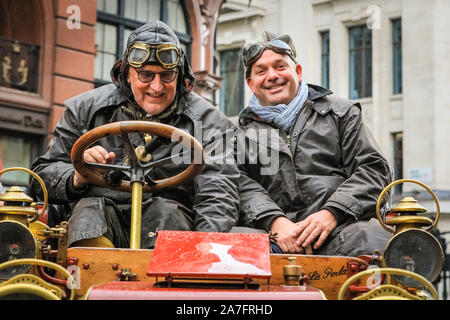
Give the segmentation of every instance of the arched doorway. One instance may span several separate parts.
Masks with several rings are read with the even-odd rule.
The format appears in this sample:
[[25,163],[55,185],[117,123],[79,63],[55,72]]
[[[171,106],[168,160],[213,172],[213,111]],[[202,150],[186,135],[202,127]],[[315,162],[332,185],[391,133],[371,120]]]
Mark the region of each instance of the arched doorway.
[[[14,166],[30,167],[32,160],[45,149],[48,131],[47,126],[51,103],[53,35],[53,13],[52,4],[45,0],[14,0],[14,1],[0,1],[0,18],[2,22],[0,28],[0,159],[2,168]],[[22,172],[15,172],[1,177],[5,185],[11,184],[28,185],[28,175]]]

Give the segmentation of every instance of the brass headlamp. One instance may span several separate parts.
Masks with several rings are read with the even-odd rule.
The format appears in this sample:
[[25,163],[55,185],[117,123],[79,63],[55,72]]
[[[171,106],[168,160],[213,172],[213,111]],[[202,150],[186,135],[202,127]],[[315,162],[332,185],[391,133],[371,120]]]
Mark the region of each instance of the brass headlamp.
[[[30,228],[30,224],[36,221],[40,216],[36,204],[30,196],[26,195],[20,187],[16,186],[7,188],[6,192],[0,195],[0,201],[4,202],[0,209],[0,264],[7,261],[25,258],[36,258],[38,247],[35,237]],[[28,272],[32,266],[28,265],[21,265],[0,270],[0,279],[8,279],[17,274]],[[47,206],[47,191],[41,178],[31,171],[25,168],[15,167],[0,170],[0,176],[4,173],[11,171],[24,171],[35,177],[41,185],[44,195],[44,204],[41,213],[45,211]]]
[[[390,184],[382,191],[377,200],[376,211],[377,217],[381,225],[385,230],[395,234],[388,243],[380,260],[380,268],[370,268],[349,277],[339,290],[338,299],[341,300],[347,298],[347,292],[352,284],[358,283],[364,279],[368,281],[378,276],[381,282],[367,286],[367,291],[355,297],[354,300],[422,300],[432,298],[438,300],[438,294],[432,283],[438,277],[443,266],[444,258],[444,253],[439,242],[429,231],[435,227],[438,221],[440,212],[438,200],[430,188],[418,181],[407,179],[401,179]],[[385,194],[395,185],[407,182],[415,183],[423,187],[431,194],[436,206],[436,215],[434,221],[427,217],[419,215],[426,213],[426,209],[412,197],[405,197],[390,210],[391,217],[386,217],[384,222],[380,213],[381,203]]]
[[[377,213],[377,217],[383,228],[394,235],[388,243],[383,254],[382,263],[383,267],[403,269],[416,273],[424,277],[431,282],[435,281],[439,275],[444,263],[444,252],[439,242],[430,232],[437,224],[439,219],[440,211],[438,200],[432,190],[419,181],[407,179],[401,179],[394,182],[387,186],[379,196],[376,209]],[[401,201],[390,210],[394,216],[383,221],[380,214],[380,205],[383,197],[389,189],[398,184],[406,182],[415,183],[426,189],[431,195],[435,203],[436,209],[436,214],[434,221],[426,216],[418,215],[426,213],[426,209],[412,197],[406,197],[400,200]],[[411,278],[400,276],[393,276],[398,282],[408,287],[415,288],[421,285],[419,282]]]

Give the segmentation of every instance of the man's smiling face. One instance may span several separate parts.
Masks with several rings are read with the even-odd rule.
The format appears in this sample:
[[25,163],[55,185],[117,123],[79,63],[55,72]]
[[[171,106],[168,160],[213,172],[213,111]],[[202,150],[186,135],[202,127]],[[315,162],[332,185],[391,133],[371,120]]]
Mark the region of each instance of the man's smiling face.
[[277,53],[267,48],[263,53],[259,59],[253,63],[251,71],[250,77],[246,79],[248,85],[252,92],[256,95],[262,106],[275,106],[279,104],[288,104],[296,95],[298,91],[299,83],[301,81],[302,71],[300,64],[296,64],[286,55]]
[[[138,77],[138,74],[136,69],[131,67],[128,74],[128,83],[130,84],[133,94],[138,105],[148,113],[146,114],[155,115],[159,114],[163,111],[173,102],[176,94],[177,76],[172,82],[168,83],[161,81],[159,74],[156,74],[154,80],[148,83],[141,82]],[[158,73],[167,70],[159,65],[145,65],[137,69],[140,70],[138,71],[146,70]]]

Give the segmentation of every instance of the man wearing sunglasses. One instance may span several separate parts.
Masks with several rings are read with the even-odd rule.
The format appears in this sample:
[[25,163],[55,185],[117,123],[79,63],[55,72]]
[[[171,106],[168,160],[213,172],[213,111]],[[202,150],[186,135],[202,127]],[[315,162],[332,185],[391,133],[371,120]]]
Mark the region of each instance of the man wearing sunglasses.
[[[241,112],[239,117],[240,133],[244,138],[238,140],[237,150],[245,149],[248,145],[258,146],[246,151],[247,158],[242,169],[241,186],[242,222],[247,226],[271,232],[276,238],[278,252],[354,256],[362,254],[373,254],[375,249],[384,250],[390,235],[376,221],[376,204],[379,194],[391,181],[391,170],[389,164],[381,154],[376,143],[363,120],[359,103],[335,97],[331,91],[305,82],[302,77],[302,67],[296,60],[296,51],[290,37],[286,35],[278,36],[265,31],[263,41],[247,44],[243,50],[243,60],[246,70],[246,81],[253,94],[248,106]],[[260,161],[266,154],[277,154],[277,168],[268,173],[263,171],[264,164]],[[258,205],[268,200],[266,196],[256,192],[256,184],[262,185],[274,203],[269,206]],[[270,140],[260,141],[270,131]]]
[[[130,211],[130,193],[111,190],[90,185],[70,164],[70,152],[75,141],[85,132],[101,125],[119,121],[140,120],[160,122],[187,131],[203,145],[206,156],[206,163],[202,171],[190,183],[173,189],[143,194],[141,248],[152,248],[156,239],[147,235],[157,230],[185,230],[227,232],[235,225],[238,218],[239,199],[238,190],[239,169],[235,163],[219,159],[220,155],[210,155],[216,146],[226,140],[224,135],[235,130],[235,126],[216,108],[192,91],[195,79],[188,61],[174,32],[165,24],[159,21],[152,21],[136,29],[129,37],[123,58],[114,65],[111,72],[113,84],[106,85],[70,99],[66,103],[67,109],[58,123],[48,152],[33,163],[32,168],[46,182],[50,202],[64,205],[69,214],[61,217],[61,221],[69,218],[69,245],[129,247]],[[123,164],[126,157],[123,141],[120,135],[99,140],[97,145],[84,151],[84,162]],[[154,161],[171,156],[175,143],[156,136],[151,137],[151,141],[143,134],[131,134],[130,139],[133,146],[152,144],[151,156]],[[153,169],[149,174],[153,180],[171,177],[185,169],[189,165],[170,162]],[[40,190],[34,181],[31,186],[33,190]],[[113,184],[117,176],[108,175]]]

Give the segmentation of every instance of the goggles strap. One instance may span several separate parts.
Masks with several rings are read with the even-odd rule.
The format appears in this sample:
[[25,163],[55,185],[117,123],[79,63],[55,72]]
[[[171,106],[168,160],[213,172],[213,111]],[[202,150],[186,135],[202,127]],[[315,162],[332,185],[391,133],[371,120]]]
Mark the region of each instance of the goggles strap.
[[[295,61],[294,55],[293,54],[292,49],[290,49],[289,45],[282,40],[278,39],[271,39],[273,40],[263,43],[256,43],[252,45],[250,45],[246,51],[243,53],[246,55],[250,54],[251,48],[254,46],[259,46],[258,48],[254,50],[254,52],[251,57],[245,57],[246,62],[244,63],[249,64],[257,58],[268,48],[275,51],[276,52],[282,52],[288,55]],[[275,42],[281,42],[287,46],[280,46],[275,44]]]

